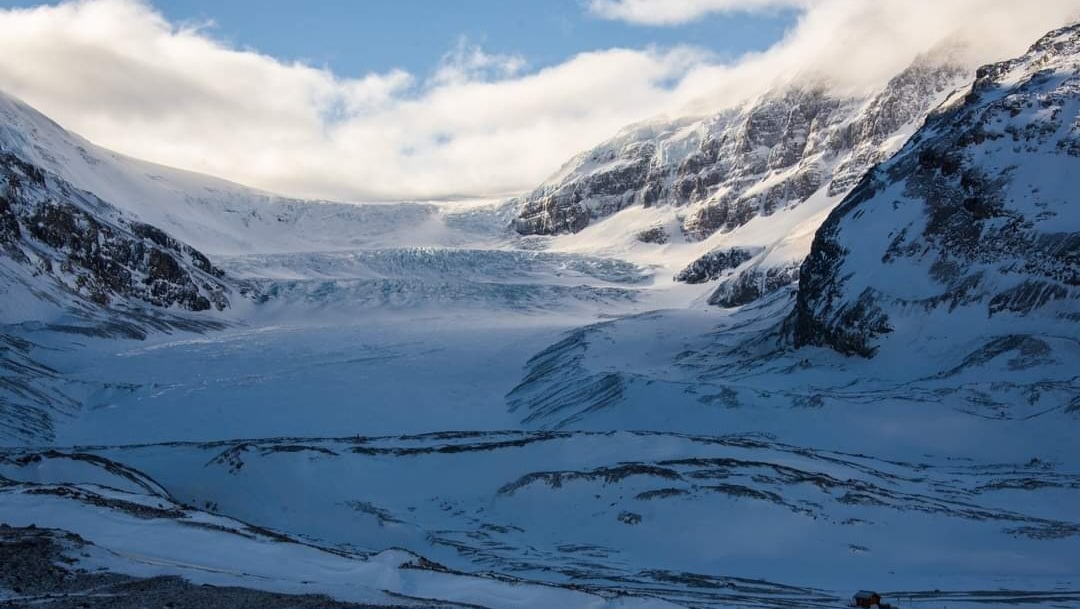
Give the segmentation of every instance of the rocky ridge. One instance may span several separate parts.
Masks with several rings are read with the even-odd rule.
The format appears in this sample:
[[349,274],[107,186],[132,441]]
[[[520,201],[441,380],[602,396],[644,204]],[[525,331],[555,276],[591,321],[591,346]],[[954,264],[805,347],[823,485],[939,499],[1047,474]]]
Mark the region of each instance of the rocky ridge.
[[820,228],[802,270],[796,308],[788,323],[795,346],[825,346],[846,354],[874,356],[885,335],[918,327],[920,335],[963,336],[959,311],[969,311],[976,335],[1043,333],[1058,327],[1062,336],[1075,335],[1080,282],[1080,216],[1076,213],[1075,174],[1080,165],[1080,24],[1049,33],[1020,58],[983,67],[966,95],[957,95],[893,159],[869,173]]
[[945,60],[925,57],[894,78],[882,91],[866,99],[838,96],[821,83],[795,83],[771,92],[743,107],[698,120],[682,119],[668,123],[650,123],[631,127],[610,141],[571,160],[556,176],[520,200],[521,211],[513,226],[521,234],[555,234],[580,231],[591,222],[634,204],[690,206],[682,226],[688,237],[700,240],[719,230],[733,230],[757,215],[768,215],[785,206],[803,201],[824,186],[832,196],[851,189],[865,170],[888,155],[881,147],[905,126],[924,117],[938,96],[967,76],[965,70]]
[[22,275],[25,281],[39,283],[42,277],[83,301],[100,306],[114,306],[126,303],[138,303],[190,311],[225,310],[229,305],[230,288],[222,270],[213,265],[205,255],[154,226],[129,219],[117,209],[89,193],[76,189],[65,181],[10,153],[0,154],[0,243],[9,272]]
[[[683,240],[702,241],[717,233],[734,233],[755,218],[787,213],[816,196],[839,202],[870,167],[889,157],[947,93],[967,83],[968,73],[943,50],[920,58],[876,93],[865,97],[849,97],[833,93],[826,84],[812,81],[796,82],[773,91],[742,107],[699,120],[687,119],[631,127],[612,140],[570,161],[556,176],[519,201],[521,212],[512,227],[522,235],[548,235],[579,232],[595,221],[634,205],[653,206],[669,205],[678,208]],[[797,281],[799,264],[806,252],[803,245],[794,258],[780,259],[765,250],[774,244],[766,240],[753,245],[762,252],[722,277],[714,272],[709,280],[724,279],[709,301],[719,306],[738,306]],[[692,263],[679,277],[697,278],[700,268],[711,265],[719,255],[715,251]],[[721,243],[718,253],[731,248]]]

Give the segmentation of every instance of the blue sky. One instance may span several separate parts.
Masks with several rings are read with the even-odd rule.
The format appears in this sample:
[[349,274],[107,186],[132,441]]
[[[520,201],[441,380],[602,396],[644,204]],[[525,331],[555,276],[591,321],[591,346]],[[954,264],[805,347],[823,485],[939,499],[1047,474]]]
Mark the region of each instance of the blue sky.
[[1080,0],[1040,0],[1038,11],[1014,0],[281,0],[74,0],[41,5],[36,0],[0,0],[0,90],[22,99],[71,130],[103,146],[135,157],[215,175],[287,195],[363,201],[493,198],[529,191],[569,160],[639,121],[703,114],[737,106],[790,80],[812,75],[847,93],[873,91],[927,50],[953,37],[979,42],[966,52],[972,67],[1014,55],[1080,10]]
[[[693,45],[715,52],[720,60],[731,59],[749,50],[764,50],[776,42],[795,21],[796,11],[780,9],[756,12],[719,13],[680,26],[649,26],[602,19],[588,12],[585,0],[313,0],[305,3],[291,0],[154,0],[151,4],[174,23],[214,22],[209,34],[239,48],[248,47],[287,61],[300,60],[319,66],[327,66],[340,76],[353,76],[399,68],[420,75],[430,73],[462,37],[492,54],[522,56],[530,70],[557,64],[580,52],[619,47]],[[0,0],[0,7],[36,6],[42,2]]]

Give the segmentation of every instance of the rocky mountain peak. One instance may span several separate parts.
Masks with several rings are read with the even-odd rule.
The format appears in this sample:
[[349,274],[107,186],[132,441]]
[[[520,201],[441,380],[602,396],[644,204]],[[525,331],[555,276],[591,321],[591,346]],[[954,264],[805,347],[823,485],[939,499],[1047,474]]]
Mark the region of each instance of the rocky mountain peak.
[[736,229],[758,215],[770,215],[778,209],[800,203],[828,184],[831,197],[845,193],[869,166],[883,159],[891,150],[884,144],[904,127],[921,119],[946,89],[958,86],[966,71],[940,57],[921,58],[876,94],[861,99],[834,94],[825,83],[814,80],[790,83],[742,106],[695,121],[680,120],[664,125],[648,124],[628,131],[571,161],[554,178],[520,200],[521,211],[513,226],[522,235],[572,233],[632,205],[661,205],[686,206],[683,227],[686,237],[699,241],[718,231]]
[[[796,309],[790,322],[795,344],[826,346],[844,353],[871,356],[878,351],[882,337],[890,332],[953,335],[989,336],[997,332],[1016,333],[1079,321],[1075,304],[1080,295],[1080,221],[1073,182],[1080,163],[1080,28],[1073,26],[1049,33],[1020,58],[982,67],[967,96],[957,96],[895,157],[867,175],[821,227],[802,270]],[[957,327],[955,319],[977,320],[978,329]],[[967,317],[935,315],[940,311],[968,310]]]

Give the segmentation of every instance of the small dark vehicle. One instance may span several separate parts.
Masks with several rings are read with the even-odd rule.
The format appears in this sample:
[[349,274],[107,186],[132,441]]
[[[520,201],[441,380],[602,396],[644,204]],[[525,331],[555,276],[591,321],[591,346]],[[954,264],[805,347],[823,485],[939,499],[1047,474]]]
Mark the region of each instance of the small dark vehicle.
[[880,595],[875,592],[863,590],[856,593],[853,599],[853,606],[862,609],[870,609],[874,608],[881,609],[892,609],[891,605],[887,603],[883,603]]

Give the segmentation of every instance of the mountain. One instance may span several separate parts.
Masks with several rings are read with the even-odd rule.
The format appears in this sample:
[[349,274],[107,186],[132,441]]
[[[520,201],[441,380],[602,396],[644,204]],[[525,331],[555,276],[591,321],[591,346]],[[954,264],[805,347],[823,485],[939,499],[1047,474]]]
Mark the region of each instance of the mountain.
[[336,202],[298,200],[276,195],[209,176],[171,168],[128,157],[100,147],[67,130],[23,102],[0,91],[0,149],[78,188],[92,193],[136,221],[153,226],[208,255],[236,255],[250,253],[344,250],[379,243],[390,247],[406,239],[419,245],[442,244],[443,235],[440,209],[430,204],[365,205]]
[[1017,366],[1033,366],[1051,356],[1054,341],[1064,340],[1076,348],[1076,325],[1080,317],[1080,209],[1073,186],[1080,167],[1080,28],[1074,26],[1050,33],[1018,59],[983,67],[968,94],[955,96],[895,157],[871,171],[819,229],[803,269],[791,325],[795,345],[824,345],[846,354],[872,356],[894,336],[920,335],[928,342],[935,338],[949,342],[988,338],[987,349],[1018,349]]
[[[791,551],[770,553],[774,573],[786,557],[812,555],[834,573],[867,570],[862,582],[894,574],[950,570],[921,561],[976,542],[989,544],[968,556],[1009,579],[1031,583],[1039,576],[1006,558],[1078,544],[1076,517],[1049,542],[1019,543],[1018,530],[960,534],[966,524],[936,507],[895,504],[889,496],[902,480],[927,482],[943,456],[957,476],[937,486],[992,522],[996,518],[975,504],[1017,500],[1046,516],[1063,513],[1072,500],[1041,495],[1034,479],[1024,492],[989,490],[1020,487],[1000,477],[1028,466],[1062,474],[1080,466],[1073,438],[1080,409],[1080,337],[1077,333],[1078,233],[1075,138],[1080,119],[1080,25],[1050,33],[1021,58],[979,69],[975,80],[944,98],[897,153],[868,172],[849,193],[824,206],[807,243],[810,255],[798,269],[798,281],[728,311],[662,310],[607,320],[577,329],[534,355],[508,399],[529,427],[555,434],[645,428],[652,433],[761,432],[760,442],[778,440],[805,447],[839,446],[846,457],[869,456],[923,468],[916,477],[900,473],[878,491],[860,476],[838,475],[866,490],[805,496],[790,486],[769,486],[778,478],[803,481],[807,490],[821,482],[781,468],[791,461],[710,455],[661,461],[633,460],[619,450],[619,463],[653,485],[622,483],[655,501],[687,501],[705,487],[740,494],[762,519],[768,501],[786,502],[794,515],[835,501],[858,509],[825,508],[837,528],[799,516],[767,526],[734,523],[744,512],[730,505],[714,508],[695,525],[684,519],[679,526],[714,541],[716,554],[744,540],[760,549],[771,539]],[[681,280],[702,284],[719,279],[763,253],[762,242],[739,241],[717,248],[682,272]],[[664,508],[652,504],[636,512],[626,494],[610,502],[599,488],[588,513],[607,505],[644,516],[636,526],[663,537]],[[610,467],[535,475],[529,482],[580,488],[582,477],[613,475]],[[792,238],[781,212],[746,225],[766,231],[766,220],[779,220],[774,237]],[[986,473],[985,485],[963,488],[966,464]],[[913,512],[936,513],[921,524],[896,525]],[[747,479],[738,472],[747,461],[766,468]],[[665,456],[677,450],[674,441],[649,446]],[[909,499],[931,497],[929,488],[902,493]],[[936,605],[968,605],[969,601],[939,599]],[[790,550],[809,538],[813,549]],[[848,555],[836,546],[847,540]],[[1032,597],[1017,604],[1040,604]],[[803,561],[795,570],[813,569]]]
[[555,234],[580,231],[592,222],[633,205],[671,205],[688,207],[682,229],[691,238],[700,240],[719,230],[734,230],[756,216],[801,203],[824,186],[832,196],[849,190],[868,167],[889,155],[888,142],[922,119],[940,96],[967,81],[967,71],[944,56],[925,56],[893,79],[881,90],[864,98],[840,96],[830,91],[826,82],[798,81],[766,94],[744,106],[705,118],[646,123],[628,128],[613,139],[572,159],[554,176],[520,201],[522,209],[513,227],[521,234]]
[[74,188],[66,182],[8,153],[2,153],[0,159],[0,243],[5,253],[0,265],[5,293],[10,299],[3,315],[5,322],[30,313],[11,305],[20,297],[15,285],[27,288],[20,293],[34,293],[57,305],[65,300],[55,289],[102,307],[115,305],[124,300],[133,300],[164,308],[175,307],[189,311],[222,310],[229,306],[228,294],[232,291],[222,270],[214,266],[205,255],[151,225],[129,220],[123,213],[91,194]]
[[[658,311],[583,327],[533,357],[522,380],[507,397],[530,424],[541,427],[602,429],[625,417],[647,429],[684,429],[696,423],[707,427],[740,424],[742,418],[689,407],[687,393],[704,404],[738,408],[791,405],[844,410],[871,405],[878,414],[896,408],[911,412],[921,403],[1004,420],[1060,416],[1066,426],[1080,407],[1080,387],[1075,372],[1080,346],[1076,332],[1080,249],[1075,183],[1080,61],[1079,25],[1050,33],[1021,58],[980,68],[973,82],[949,95],[894,156],[871,169],[850,193],[793,232],[778,213],[780,243],[802,240],[806,225],[821,226],[808,234],[809,255],[788,283],[775,267],[743,284],[739,274],[711,295],[739,294],[741,307],[713,321],[694,312]],[[713,251],[684,269],[676,279],[697,284],[727,277],[770,250],[741,242]],[[756,218],[748,227],[764,230],[766,218]]]
[[[824,217],[822,211],[839,202],[870,167],[892,155],[944,96],[969,82],[968,70],[952,58],[954,54],[943,48],[918,59],[879,90],[862,96],[845,96],[832,92],[826,83],[804,78],[772,91],[740,107],[705,118],[646,123],[629,128],[610,141],[573,159],[548,181],[515,203],[521,208],[513,228],[524,236],[576,233],[631,206],[673,207],[675,225],[642,227],[638,239],[663,244],[671,240],[707,241],[712,248],[675,277],[677,281],[706,282],[721,279],[709,301],[723,307],[742,306],[797,280],[799,267],[809,248],[809,238],[792,239],[793,232],[808,237]],[[763,231],[749,225],[756,218],[769,218]],[[784,224],[802,224],[796,231],[774,228]]]
[[[635,127],[591,176],[572,163],[556,184],[611,184],[609,194],[589,199],[609,215],[537,216],[582,229],[553,235],[521,235],[511,228],[522,202],[366,205],[294,200],[117,155],[67,132],[21,102],[0,96],[0,562],[0,606],[482,607],[692,608],[842,606],[856,589],[871,587],[924,606],[1080,607],[1080,456],[1074,443],[1080,391],[1077,321],[1076,135],[1080,49],[1077,26],[1050,34],[1021,59],[981,69],[974,83],[948,62],[925,57],[879,92],[844,98],[810,83],[789,87],[722,115]],[[659,198],[646,207],[641,190],[619,190],[618,177],[656,184]]]
[[[501,209],[460,207],[458,214],[431,204],[407,203],[389,205],[310,201],[285,198],[207,176],[145,162],[104,149],[68,131],[22,101],[0,92],[0,246],[5,249],[0,261],[0,289],[7,303],[0,311],[0,322],[53,321],[77,311],[89,315],[103,307],[148,306],[179,311],[225,311],[233,300],[268,299],[257,279],[236,282],[211,258],[346,251],[380,248],[390,257],[402,254],[396,247],[404,241],[412,247],[463,245],[478,247],[500,239],[501,228],[484,235],[488,217],[500,217]],[[368,277],[389,277],[395,272],[369,270]],[[240,264],[241,275],[250,269],[252,258]]]

